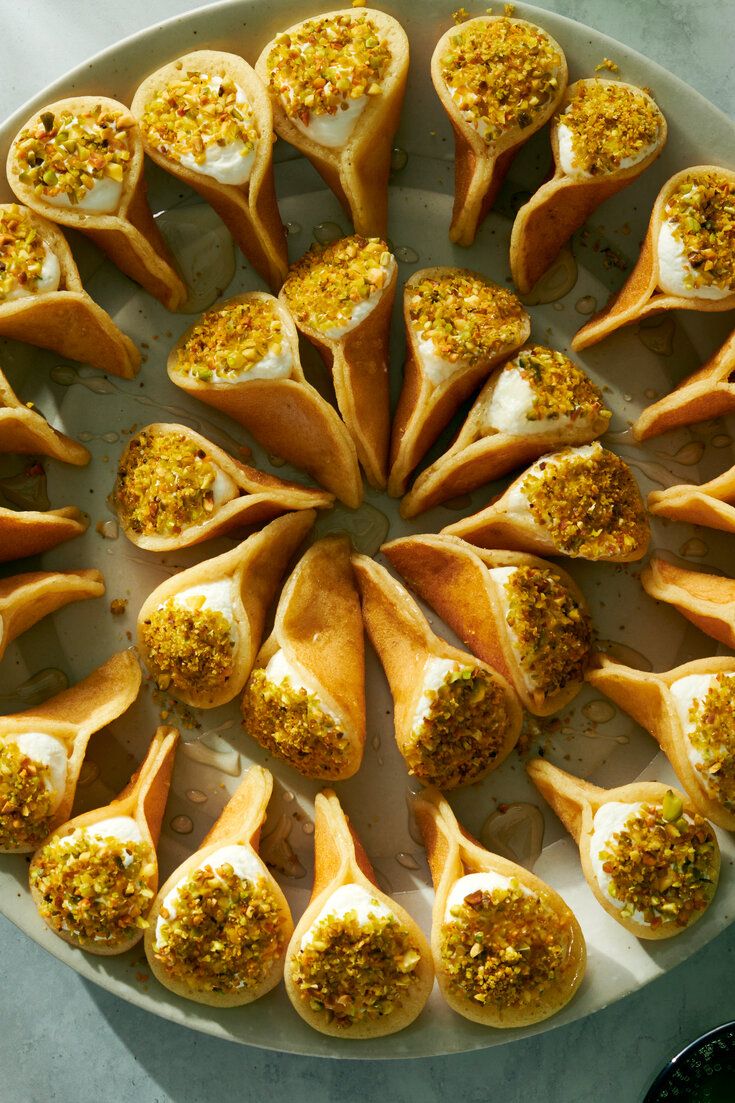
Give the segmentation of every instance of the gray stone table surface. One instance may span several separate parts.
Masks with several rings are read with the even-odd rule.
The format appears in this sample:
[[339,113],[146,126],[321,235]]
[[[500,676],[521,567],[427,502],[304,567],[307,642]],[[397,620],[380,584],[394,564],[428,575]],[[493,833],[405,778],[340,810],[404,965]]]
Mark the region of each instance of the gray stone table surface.
[[[475,1054],[410,1062],[339,1062],[272,1054],[204,1037],[155,1018],[84,981],[41,950],[6,921],[0,919],[0,1103],[163,1103],[266,1098],[312,1103],[355,1098],[368,1103],[433,1103],[453,1097],[471,1103],[493,1099],[503,1103],[543,1100],[547,1103],[638,1103],[657,1068],[691,1038],[721,1022],[735,1018],[735,925],[683,965],[637,994],[581,1022],[536,1037]],[[41,88],[94,53],[141,28],[192,8],[186,0],[24,0],[2,0],[0,112],[3,118]],[[535,0],[538,6],[575,18],[642,51],[685,80],[725,111],[735,112],[735,70],[732,64],[732,31],[735,26],[735,0]]]

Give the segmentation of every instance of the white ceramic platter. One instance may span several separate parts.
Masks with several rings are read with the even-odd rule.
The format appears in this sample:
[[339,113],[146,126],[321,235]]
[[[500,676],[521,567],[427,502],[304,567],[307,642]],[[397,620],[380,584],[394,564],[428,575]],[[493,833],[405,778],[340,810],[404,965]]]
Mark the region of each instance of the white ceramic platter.
[[[12,342],[0,347],[3,366],[20,397],[36,402],[55,426],[88,443],[94,462],[83,470],[44,460],[51,505],[79,504],[92,517],[88,533],[43,557],[44,568],[98,567],[106,577],[107,597],[67,607],[20,638],[0,666],[0,705],[4,713],[30,706],[84,676],[114,651],[129,646],[137,612],[146,595],[173,571],[230,547],[226,538],[168,557],[141,552],[120,536],[106,504],[118,457],[131,430],[153,421],[183,421],[233,452],[246,442],[237,424],[175,390],[163,370],[167,351],[192,318],[167,313],[76,237],[73,244],[87,289],[144,349],[147,361],[135,382],[115,380]],[[535,871],[558,889],[579,916],[589,947],[589,972],[576,998],[561,1014],[533,1029],[501,1032],[469,1023],[448,1010],[436,993],[417,1022],[401,1034],[369,1043],[341,1043],[311,1031],[293,1011],[281,988],[248,1008],[218,1011],[178,999],[150,979],[141,948],[119,958],[88,957],[52,936],[39,919],[27,893],[27,862],[17,856],[0,858],[0,904],[5,914],[40,944],[91,981],[158,1015],[214,1035],[281,1051],[348,1057],[427,1056],[487,1047],[582,1017],[633,991],[690,955],[728,924],[735,908],[732,840],[720,833],[724,870],[715,903],[696,927],[669,943],[638,943],[599,907],[581,876],[576,849],[547,809],[545,845]],[[734,165],[735,126],[694,91],[634,51],[560,16],[518,4],[516,14],[541,24],[564,46],[572,80],[590,75],[605,56],[617,61],[622,79],[651,87],[669,122],[670,138],[665,154],[640,180],[596,212],[574,245],[578,268],[558,271],[546,304],[531,307],[534,338],[564,350],[586,316],[618,286],[636,255],[656,192],[672,172],[698,162]],[[447,263],[477,268],[500,283],[509,280],[507,254],[512,209],[543,180],[550,163],[547,132],[541,132],[519,155],[498,204],[469,251],[448,243],[453,172],[451,131],[428,78],[430,52],[451,18],[449,0],[384,4],[406,27],[413,56],[392,181],[390,236],[404,280],[418,267]],[[728,329],[727,315],[663,315],[649,330],[625,329],[578,359],[604,390],[615,417],[606,442],[632,464],[643,489],[710,478],[733,464],[732,440],[722,422],[704,423],[634,448],[624,431],[640,410],[694,369],[720,344]],[[241,734],[237,704],[195,716],[198,727],[184,728],[161,845],[162,879],[199,843],[250,761],[270,766],[277,784],[266,832],[289,827],[295,877],[278,873],[297,918],[307,902],[311,870],[312,799],[318,787],[267,756]],[[108,94],[127,102],[141,79],[157,66],[193,48],[222,48],[240,53],[252,63],[274,32],[315,12],[305,1],[230,0],[175,19],[121,43],[46,90],[0,129],[0,155],[31,110],[69,94]],[[432,894],[424,857],[405,803],[410,780],[392,739],[390,698],[376,659],[369,655],[369,731],[365,762],[357,777],[337,787],[383,883],[428,929]],[[639,588],[638,569],[571,562],[570,569],[588,596],[599,636],[624,662],[662,669],[721,650],[670,608],[656,606]],[[529,748],[606,787],[642,778],[675,781],[651,739],[614,708],[587,691],[562,716],[531,728]],[[215,216],[181,185],[149,166],[150,196],[175,249],[197,276],[201,308],[216,297],[263,286],[233,249]],[[160,719],[160,706],[147,683],[135,708],[91,743],[76,812],[106,802],[124,783]],[[351,231],[336,202],[307,162],[278,142],[276,177],[293,260],[313,241]],[[317,533],[347,528],[359,548],[373,554],[386,536],[437,529],[458,516],[457,505],[434,509],[409,526],[386,497],[368,490],[365,505],[354,514],[340,507],[318,521]],[[527,801],[543,805],[528,783],[516,752],[489,780],[452,796],[453,806],[473,833],[502,802]],[[655,521],[653,547],[725,571],[732,556],[726,535]],[[0,501],[35,488],[23,475],[25,461],[0,456]],[[398,296],[393,336],[392,381],[399,388],[403,348]],[[280,474],[299,477],[254,448],[257,463]],[[108,602],[117,596],[129,599],[125,617],[112,617]],[[478,508],[491,493],[485,488],[464,504],[463,513]],[[36,560],[6,566],[5,574],[37,568]],[[323,378],[313,352],[306,361]],[[13,198],[0,184],[2,202]]]

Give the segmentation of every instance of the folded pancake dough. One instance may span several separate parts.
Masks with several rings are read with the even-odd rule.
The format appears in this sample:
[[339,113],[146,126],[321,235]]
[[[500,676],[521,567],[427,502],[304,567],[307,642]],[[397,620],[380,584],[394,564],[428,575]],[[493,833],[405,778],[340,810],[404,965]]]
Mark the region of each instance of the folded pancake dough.
[[650,596],[673,606],[703,632],[729,647],[735,650],[735,579],[686,569],[656,557],[652,557],[641,573],[640,580],[644,589]]
[[46,552],[61,543],[80,535],[85,532],[88,526],[88,518],[76,507],[66,507],[45,511],[16,511],[0,507],[0,562],[6,562]]
[[105,591],[104,580],[99,571],[90,569],[73,572],[34,572],[0,579],[0,660],[11,642],[46,616],[67,604],[88,598],[101,596]]
[[735,532],[735,465],[721,475],[698,486],[685,484],[650,493],[648,497],[648,510],[651,514],[729,532]]

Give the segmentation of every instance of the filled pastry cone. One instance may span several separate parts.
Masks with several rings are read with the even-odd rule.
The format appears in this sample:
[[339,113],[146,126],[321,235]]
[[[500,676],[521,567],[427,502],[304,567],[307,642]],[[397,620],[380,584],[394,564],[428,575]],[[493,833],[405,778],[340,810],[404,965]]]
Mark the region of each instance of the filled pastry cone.
[[306,777],[340,780],[354,775],[361,765],[365,738],[364,648],[361,610],[350,561],[351,547],[347,535],[331,535],[317,542],[306,552],[287,581],[279,599],[273,631],[259,651],[242,699],[244,731]]
[[551,143],[555,166],[554,174],[518,212],[513,225],[510,248],[511,274],[520,293],[527,294],[554,262],[562,247],[600,204],[629,185],[659,157],[666,143],[667,125],[664,116],[650,95],[636,86],[622,82],[594,78],[580,80],[569,86],[551,124]]
[[202,49],[182,56],[153,72],[137,89],[130,108],[139,124],[148,156],[158,165],[194,188],[217,212],[258,274],[277,292],[287,272],[286,236],[277,206],[272,167],[273,123],[269,95],[250,64],[235,54]]
[[158,727],[145,758],[122,792],[109,804],[75,817],[54,832],[34,854],[29,871],[31,895],[40,915],[52,932],[72,945],[103,957],[124,953],[141,939],[149,924],[148,915],[158,888],[158,864],[156,850],[167,799],[179,732],[173,727]]
[[270,91],[275,131],[308,158],[338,199],[358,234],[386,236],[387,228],[388,184],[393,138],[398,126],[408,72],[409,42],[399,23],[386,13],[370,8],[350,8],[325,13],[292,25],[266,45],[256,63],[256,71]]
[[631,562],[644,557],[650,538],[650,529],[637,484],[626,463],[596,442],[586,446],[566,449],[543,457],[511,484],[503,494],[477,513],[445,527],[442,531],[483,547],[492,547],[612,562]]
[[430,948],[420,928],[407,912],[378,888],[369,860],[334,791],[324,790],[315,799],[315,874],[310,902],[294,932],[287,951],[284,976],[287,994],[297,1012],[313,1028],[332,1037],[358,1039],[384,1036],[406,1028],[421,1012],[432,990],[434,975]]
[[0,718],[0,853],[25,853],[33,851],[55,829],[66,822],[71,812],[79,776],[89,740],[93,734],[120,716],[136,699],[141,681],[140,668],[132,652],[126,651],[114,655],[86,678],[32,709]]
[[[110,317],[84,290],[74,258],[64,236],[58,228],[36,211],[17,204],[1,204],[0,209],[0,261],[3,267],[0,279],[0,335],[51,350],[67,358],[88,364],[109,374],[125,378],[133,378],[140,367],[141,357],[134,343],[117,328]],[[7,395],[0,391],[0,400],[5,406]]]
[[395,739],[410,772],[424,783],[450,789],[477,781],[499,766],[518,741],[523,713],[515,692],[504,677],[473,656],[454,647],[436,635],[407,591],[382,567],[364,555],[354,555],[353,563],[362,599],[364,621],[369,637],[383,665],[393,698]]
[[592,645],[592,628],[586,599],[570,576],[553,563],[516,551],[489,551],[476,548],[453,536],[428,534],[398,539],[382,546],[381,550],[413,589],[463,641],[471,652],[499,672],[514,688],[525,708],[534,715],[545,716],[565,708],[582,688]]
[[676,174],[665,183],[655,202],[639,259],[622,288],[607,306],[578,331],[572,342],[572,348],[578,351],[598,342],[622,326],[670,309],[688,309],[702,311],[723,311],[735,308],[735,172],[721,167],[705,165],[686,169]]
[[556,448],[589,443],[607,430],[611,414],[605,407],[601,393],[584,372],[562,353],[539,345],[529,345],[502,366],[485,384],[450,448],[419,475],[410,491],[402,499],[400,510],[402,517],[412,517],[453,497],[467,493]]
[[659,558],[653,556],[640,575],[641,585],[650,596],[673,606],[702,631],[730,648],[735,650],[735,579],[686,569]]
[[657,782],[638,782],[608,790],[600,788],[560,770],[544,759],[533,758],[526,767],[532,782],[550,805],[579,847],[583,874],[597,900],[611,917],[638,939],[659,940],[679,935],[701,917],[715,895],[720,869],[720,851],[713,828],[679,792]]
[[143,172],[144,149],[139,127],[127,107],[114,99],[98,96],[76,96],[49,104],[28,119],[11,143],[7,163],[8,183],[20,201],[49,220],[87,234],[129,278],[133,279],[171,311],[181,308],[188,294],[146,200]]
[[402,389],[392,427],[388,492],[396,498],[404,493],[411,473],[448,423],[461,404],[485,379],[494,367],[514,353],[530,336],[530,319],[520,302],[512,293],[470,270],[448,267],[434,267],[415,272],[406,283],[404,290],[404,315],[408,348]]
[[279,300],[263,292],[249,292],[225,301],[207,312],[183,334],[168,356],[168,373],[172,382],[190,395],[222,411],[244,426],[265,449],[302,469],[352,509],[362,501],[362,485],[355,447],[349,434],[334,408],[307,382],[299,358],[298,336],[292,317]]
[[721,475],[699,485],[684,484],[649,493],[647,502],[648,510],[651,514],[729,532],[735,532],[735,465]]
[[142,605],[137,622],[139,654],[160,689],[196,708],[213,708],[231,701],[243,689],[260,645],[266,613],[288,561],[315,521],[315,511],[305,510],[276,519],[230,551],[175,574],[154,590]]
[[560,45],[542,29],[521,19],[485,16],[471,19],[447,31],[437,42],[431,61],[431,78],[455,134],[455,199],[449,236],[452,241],[468,247],[474,240],[479,225],[493,205],[512,160],[521,146],[546,123],[558,106],[567,83],[567,65]]
[[0,660],[11,642],[46,616],[72,602],[100,596],[105,592],[103,576],[96,570],[82,570],[75,572],[34,572],[0,579]]
[[331,370],[338,408],[355,446],[358,458],[371,485],[380,489],[386,486],[390,421],[390,404],[388,366],[390,321],[397,280],[397,263],[383,240],[354,235],[323,246],[314,246],[292,267],[280,294],[281,301],[290,312],[298,328],[319,351]]
[[681,382],[672,392],[643,410],[632,426],[632,432],[635,439],[641,441],[660,435],[672,429],[723,416],[735,410],[735,330],[721,347],[697,372]]
[[571,909],[551,887],[523,867],[484,849],[463,830],[446,799],[433,787],[415,797],[412,808],[423,837],[435,890],[431,942],[435,968],[442,995],[452,1009],[472,1021],[496,1028],[521,1027],[545,1020],[562,1009],[572,998],[585,975],[586,947],[582,931]]
[[125,535],[137,546],[149,551],[162,552],[197,544],[237,528],[262,524],[285,512],[302,509],[327,508],[333,504],[333,495],[283,480],[238,462],[198,433],[182,425],[157,423],[147,426],[130,440],[120,459],[112,500]]
[[271,990],[281,980],[286,947],[294,928],[287,900],[258,853],[259,838],[273,786],[272,774],[258,766],[252,766],[196,852],[179,865],[160,889],[152,907],[144,937],[145,952],[152,971],[161,984],[179,996],[215,1007],[233,1007],[253,1002]]
[[611,698],[654,737],[670,761],[679,780],[699,814],[730,831],[735,830],[735,658],[715,657],[696,660],[660,674],[635,670],[601,655],[586,677],[591,685]]
[[0,563],[43,553],[64,542],[83,534],[88,526],[88,520],[77,507],[66,507],[44,511],[17,511],[0,507]]
[[82,445],[59,431],[52,428],[46,420],[32,405],[26,405],[18,399],[4,375],[0,369],[0,452],[23,454],[44,455],[79,466],[87,465],[91,457],[89,451]]

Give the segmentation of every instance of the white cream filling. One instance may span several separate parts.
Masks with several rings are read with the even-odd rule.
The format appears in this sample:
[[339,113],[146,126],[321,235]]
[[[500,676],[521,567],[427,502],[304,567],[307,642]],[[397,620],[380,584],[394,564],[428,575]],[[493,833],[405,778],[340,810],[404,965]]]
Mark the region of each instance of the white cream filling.
[[44,779],[45,788],[50,798],[50,809],[52,813],[57,809],[65,792],[67,779],[68,759],[67,750],[63,742],[50,734],[38,732],[23,732],[2,737],[2,744],[12,743],[26,756],[34,762],[47,768],[48,774]]
[[585,428],[593,422],[590,412],[579,413],[573,418],[567,415],[561,415],[555,418],[531,418],[534,408],[536,392],[517,364],[512,362],[501,370],[483,414],[482,431],[494,430],[520,436],[555,432],[573,425],[577,429]]
[[217,872],[223,865],[228,864],[232,867],[235,874],[240,880],[255,884],[266,879],[267,873],[261,860],[249,847],[235,844],[228,844],[211,853],[180,879],[169,891],[163,899],[162,907],[168,914],[167,920],[159,913],[156,925],[156,939],[159,944],[166,944],[165,931],[167,924],[178,915],[179,896],[182,888],[189,880],[195,871],[208,867],[212,869],[216,876]]
[[7,294],[4,301],[9,301],[28,297],[33,295],[56,291],[59,287],[61,275],[59,262],[57,256],[44,242],[43,244],[44,257],[40,274],[36,278],[35,284],[31,287],[17,283]]
[[[213,178],[223,184],[241,186],[249,181],[258,148],[243,156],[245,145],[242,139],[238,138],[231,142],[223,144],[211,139],[204,149],[205,160],[203,164],[199,164],[192,153],[181,154],[180,163],[190,171]],[[236,103],[245,108],[248,114],[252,114],[252,109],[242,89],[236,84]],[[200,74],[202,80],[208,80],[208,87],[217,94],[220,86],[216,78],[209,80],[207,74]]]
[[[176,604],[187,606],[195,599],[203,598],[202,608],[220,612],[230,624],[234,626],[234,609],[232,597],[232,581],[230,577],[212,582],[199,584],[185,589],[177,593],[170,599]],[[162,603],[158,608],[164,608],[166,603]]]
[[658,237],[657,252],[659,271],[658,282],[661,292],[687,298],[718,300],[733,294],[733,290],[715,285],[687,286],[686,280],[696,278],[697,272],[687,259],[682,241],[673,236],[677,225],[673,220],[665,220],[660,227]]
[[433,656],[426,660],[423,670],[422,679],[422,692],[417,705],[412,725],[413,732],[419,728],[429,713],[435,698],[436,691],[441,688],[449,674],[458,672],[463,669],[465,665],[456,660],[440,658]]
[[[461,906],[467,896],[479,891],[491,893],[499,889],[507,889],[510,885],[511,879],[494,871],[483,871],[465,875],[457,880],[453,885],[448,895],[444,915],[444,923],[458,922],[458,918],[452,915],[452,909]],[[518,888],[527,896],[536,895],[520,882],[517,882]]]
[[281,352],[275,353],[270,351],[260,360],[250,365],[243,366],[240,370],[222,373],[213,370],[212,381],[225,383],[246,382],[255,379],[278,379],[291,377],[293,369],[293,359],[290,348],[284,339],[281,345]]
[[43,199],[51,205],[58,208],[72,208],[86,212],[103,214],[116,212],[119,206],[123,188],[123,182],[115,180],[111,177],[106,176],[99,179],[95,178],[83,197],[73,204],[66,192],[61,192],[55,196],[43,195]]
[[274,654],[265,667],[265,675],[269,681],[280,687],[287,679],[294,690],[304,690],[308,693],[315,695],[322,711],[333,719],[340,727],[343,722],[337,714],[324,700],[322,689],[315,680],[306,676],[293,665],[280,648]]
[[506,585],[509,580],[516,572],[518,568],[514,566],[491,568],[488,575],[495,582],[504,620],[513,652],[519,667],[527,691],[531,693],[539,687],[539,682],[532,677],[524,665],[521,658],[522,652],[517,634],[508,622],[510,602],[506,589]]
[[303,951],[314,941],[316,929],[324,920],[341,919],[350,912],[355,911],[359,925],[366,925],[371,917],[382,918],[396,915],[384,902],[360,885],[354,884],[347,884],[340,887],[331,895],[318,914],[315,920],[302,937],[300,947]]
[[454,375],[464,370],[467,366],[467,361],[460,359],[454,362],[444,359],[438,354],[432,339],[421,337],[415,326],[413,331],[416,335],[418,356],[423,372],[436,387],[445,382]]
[[[139,843],[143,841],[143,835],[136,821],[131,816],[112,816],[74,831],[60,840],[60,846],[70,849],[75,846],[83,832],[93,838],[102,840],[112,837],[123,843]],[[121,860],[126,868],[131,865],[134,859],[131,852],[124,848]]]
[[[603,174],[597,173],[592,173],[576,166],[573,141],[574,137],[572,130],[561,120],[557,127],[557,134],[559,154],[559,165],[565,175],[572,177],[598,178]],[[658,138],[630,156],[622,158],[619,165],[615,171],[620,171],[638,164],[650,155],[657,147],[659,143]]]
[[[291,121],[299,131],[317,143],[328,148],[337,149],[345,145],[350,137],[360,116],[368,102],[368,97],[364,95],[354,99],[348,98],[343,100],[340,108],[335,113],[316,114],[310,111],[308,123],[304,123],[297,115],[291,117]],[[287,97],[282,97],[283,102],[287,105]]]
[[[601,857],[601,851],[609,851],[613,843],[613,836],[625,829],[626,824],[631,817],[640,814],[645,806],[642,802],[627,803],[611,801],[602,805],[595,814],[593,821],[593,830],[590,840],[590,857],[595,877],[607,900],[616,908],[622,910],[626,903],[609,894],[609,887],[613,879],[603,868],[606,859]],[[636,909],[629,918],[636,924],[649,926],[642,912]]]
[[380,299],[382,291],[387,287],[393,277],[395,266],[395,260],[390,254],[387,263],[381,266],[385,274],[382,287],[375,290],[369,297],[358,302],[354,305],[349,319],[339,325],[323,331],[324,335],[332,340],[341,338],[354,329],[374,310]]
[[232,478],[221,469],[216,467],[215,479],[212,486],[213,502],[215,506],[221,505],[238,497],[240,493],[239,488]]
[[531,476],[543,475],[551,467],[563,467],[577,457],[585,459],[597,458],[603,450],[601,445],[595,441],[590,444],[571,449],[562,454],[554,453],[542,457],[527,469],[524,475],[514,484],[509,488],[503,504],[506,511],[513,519],[533,526],[540,531],[545,531],[543,527],[539,525],[531,511],[528,500],[523,490],[526,480]]
[[[697,724],[689,720],[690,710],[694,704],[703,700],[717,679],[717,674],[701,674],[685,676],[673,682],[669,688],[686,742],[687,755],[691,764],[695,769],[704,763],[704,756],[693,744],[690,738]],[[704,771],[697,773],[706,790],[708,774]],[[722,754],[727,754],[727,748],[722,744],[714,750]]]

